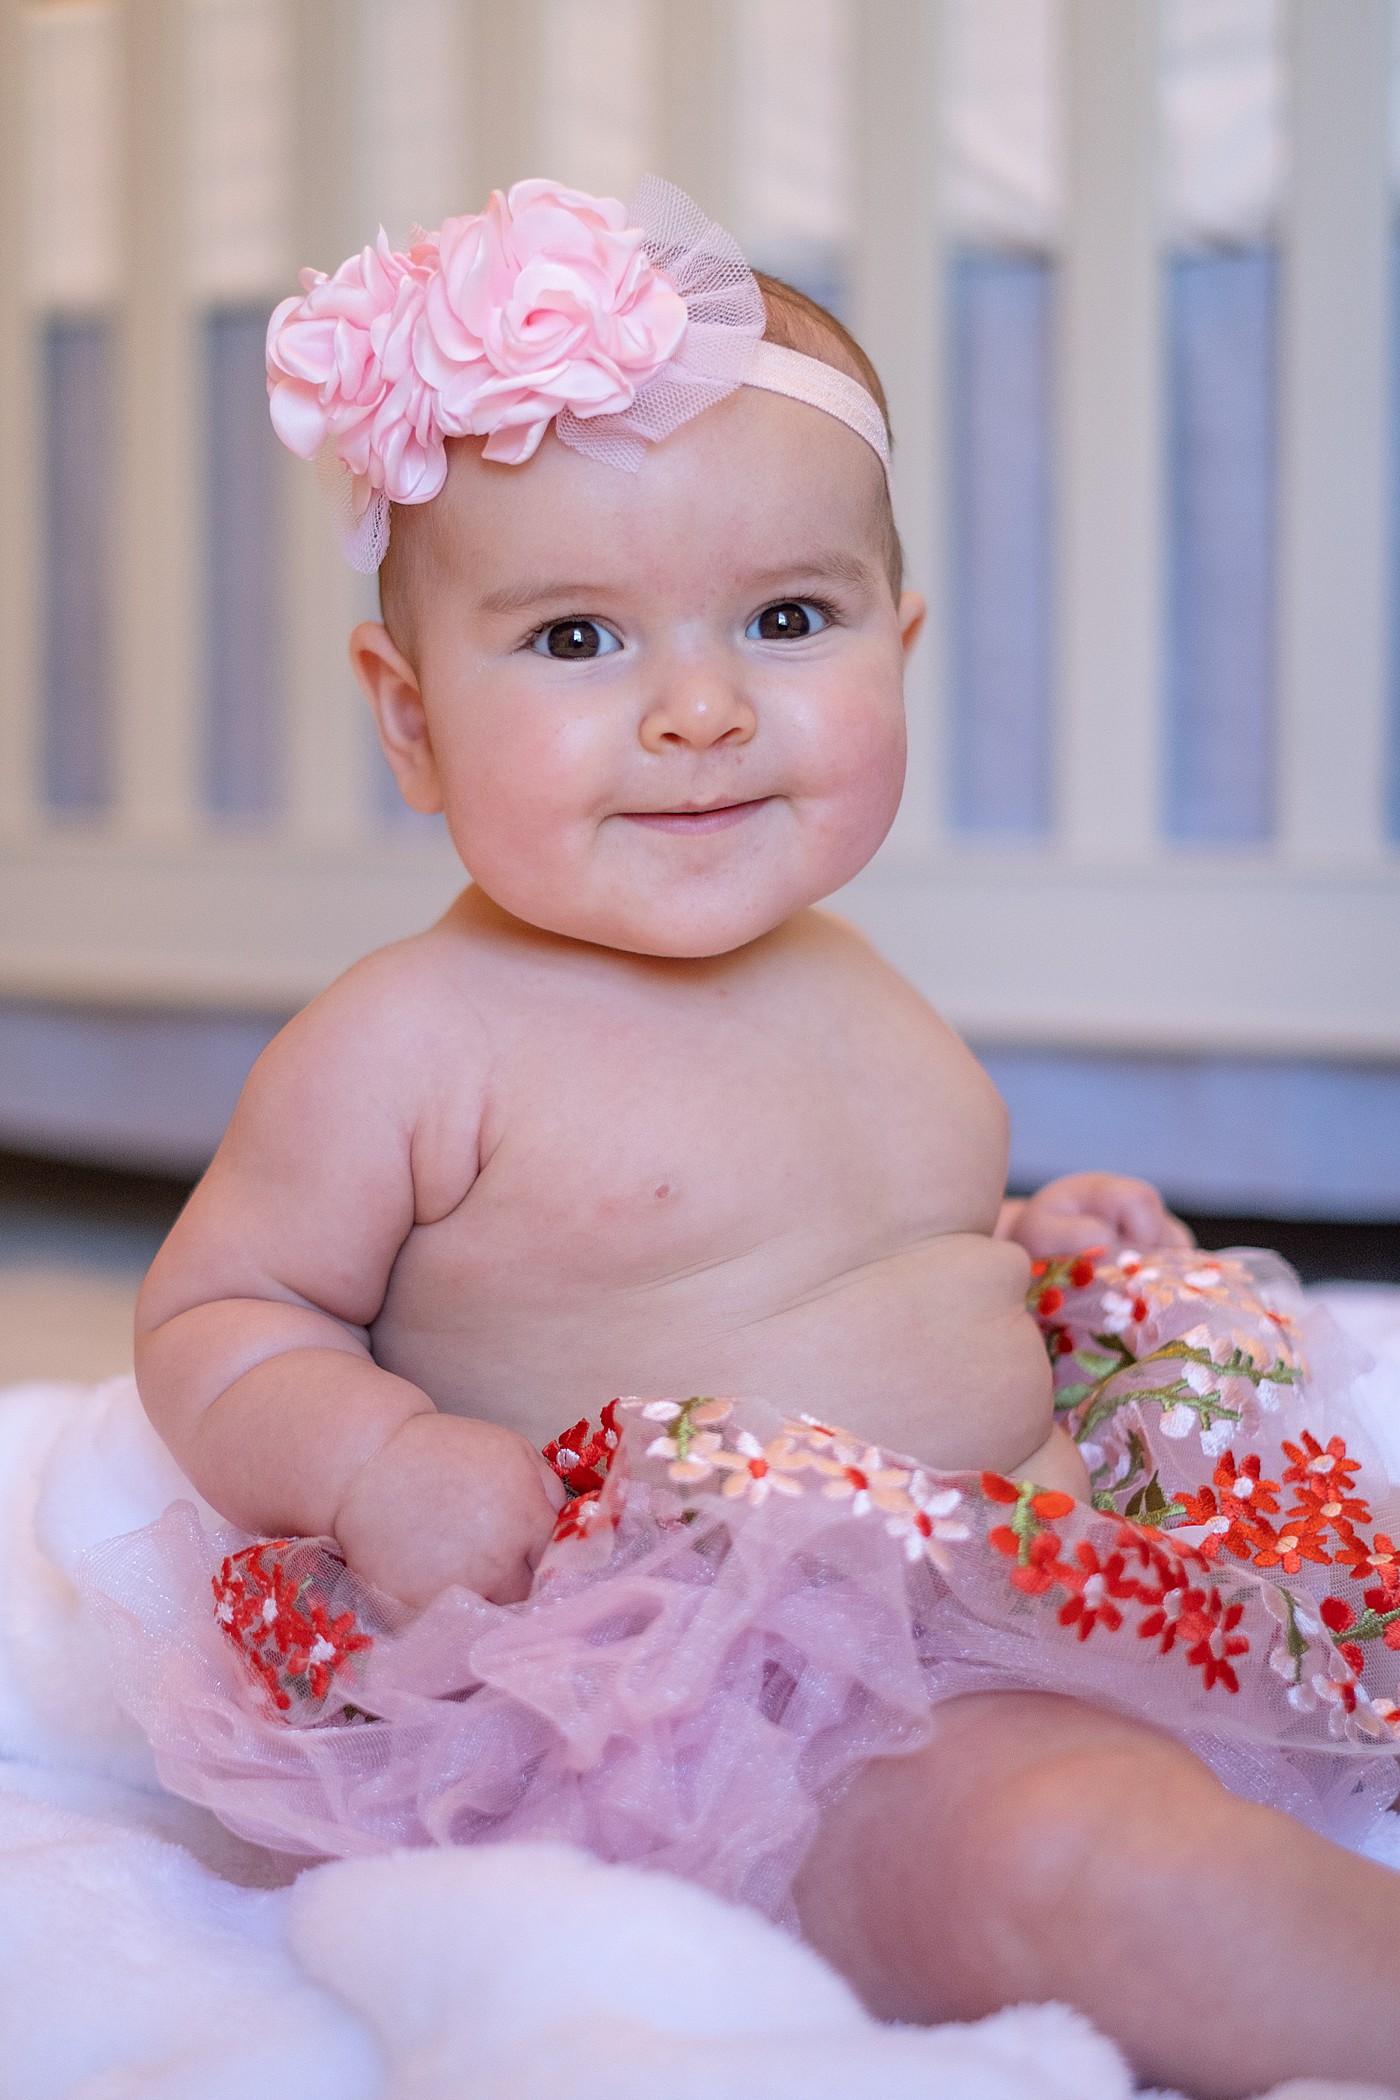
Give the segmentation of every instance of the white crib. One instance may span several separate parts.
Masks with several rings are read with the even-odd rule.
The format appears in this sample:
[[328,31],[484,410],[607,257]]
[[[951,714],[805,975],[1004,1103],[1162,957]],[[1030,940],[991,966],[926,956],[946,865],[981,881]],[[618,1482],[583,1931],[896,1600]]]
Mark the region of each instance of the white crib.
[[[1056,211],[1052,631],[1048,825],[1015,841],[961,829],[949,794],[947,292],[957,137],[949,148],[949,85],[969,0],[50,0],[0,12],[0,1003],[154,1011],[288,1012],[358,954],[425,921],[452,892],[456,866],[437,833],[387,821],[375,755],[345,666],[344,635],[365,601],[338,560],[311,476],[279,465],[275,532],[282,656],[274,798],[260,811],[212,807],[204,751],[207,599],[207,315],[279,297],[296,263],[334,264],[383,217],[397,236],[538,167],[625,195],[632,177],[655,165],[694,191],[760,260],[809,279],[844,266],[850,318],[885,376],[898,437],[897,504],[913,582],[929,594],[930,624],[910,678],[911,778],[895,834],[843,901],[888,953],[980,1047],[1334,1062],[1389,1077],[1400,1101],[1400,855],[1387,809],[1396,770],[1391,629],[1393,0],[1279,0],[1289,82],[1287,178],[1276,230],[1282,256],[1274,817],[1266,837],[1228,847],[1171,839],[1164,821],[1163,99],[1158,53],[1176,0],[970,0],[973,9],[1018,9],[1050,54],[1062,127],[1062,199]],[[111,773],[105,807],[55,811],[44,775],[42,329],[54,315],[109,314],[117,326],[112,438]],[[1392,1100],[1389,1216],[1400,1214],[1400,1111]]]

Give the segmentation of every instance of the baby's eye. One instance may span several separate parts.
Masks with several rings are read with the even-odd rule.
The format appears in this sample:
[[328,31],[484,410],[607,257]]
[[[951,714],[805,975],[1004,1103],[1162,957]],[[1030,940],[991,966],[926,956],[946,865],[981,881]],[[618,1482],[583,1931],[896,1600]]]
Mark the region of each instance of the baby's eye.
[[745,632],[748,639],[763,640],[782,640],[802,638],[819,631],[829,624],[828,616],[819,606],[809,601],[783,601],[767,607],[750,622]]
[[534,637],[530,646],[534,652],[559,660],[576,662],[589,660],[618,651],[621,646],[619,639],[608,629],[592,619],[566,619],[552,624]]

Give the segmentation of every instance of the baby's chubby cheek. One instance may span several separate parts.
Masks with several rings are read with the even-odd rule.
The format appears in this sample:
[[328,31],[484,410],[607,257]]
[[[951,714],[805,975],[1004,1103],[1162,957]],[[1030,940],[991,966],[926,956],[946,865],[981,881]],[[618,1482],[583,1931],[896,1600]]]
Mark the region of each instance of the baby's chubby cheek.
[[843,886],[869,861],[889,831],[903,790],[904,748],[902,713],[865,711],[851,740],[814,739],[799,764],[754,782],[759,795],[752,810],[729,828],[690,838],[629,820],[625,796],[591,805],[551,791],[551,781],[512,768],[477,778],[475,790],[448,819],[464,865],[488,896],[519,919],[567,937],[641,953],[685,958],[721,954],[747,944]]

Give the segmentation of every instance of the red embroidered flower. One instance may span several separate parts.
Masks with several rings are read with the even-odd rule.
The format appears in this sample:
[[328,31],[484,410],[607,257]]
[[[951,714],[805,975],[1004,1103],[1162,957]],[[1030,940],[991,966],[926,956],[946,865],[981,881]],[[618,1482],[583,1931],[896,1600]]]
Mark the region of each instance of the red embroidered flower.
[[1164,1655],[1171,1652],[1179,1636],[1195,1638],[1198,1631],[1198,1616],[1205,1603],[1204,1591],[1186,1586],[1184,1578],[1164,1585],[1155,1595],[1144,1591],[1144,1601],[1154,1605],[1138,1624],[1137,1633],[1140,1638],[1160,1640],[1159,1652]]
[[1206,1561],[1216,1560],[1223,1550],[1243,1559],[1248,1558],[1255,1545],[1260,1542],[1260,1522],[1241,1510],[1241,1505],[1226,1498],[1227,1506],[1223,1506],[1212,1488],[1204,1487],[1198,1492],[1178,1491],[1176,1499],[1185,1512],[1187,1523],[1194,1526],[1210,1526],[1208,1534],[1200,1543],[1199,1552]]
[[1074,1592],[1059,1610],[1058,1617],[1060,1625],[1075,1627],[1078,1639],[1084,1642],[1100,1621],[1109,1632],[1120,1630],[1123,1620],[1115,1600],[1135,1597],[1139,1591],[1136,1583],[1124,1579],[1124,1556],[1120,1553],[1111,1554],[1107,1561],[1102,1561],[1093,1545],[1082,1540],[1073,1550],[1079,1568],[1068,1571],[1067,1578]]
[[599,1428],[593,1431],[585,1417],[558,1438],[543,1446],[543,1457],[564,1483],[571,1496],[579,1496],[598,1492],[621,1440],[616,1424],[617,1400],[612,1400],[602,1409]]
[[984,1497],[993,1502],[1004,1504],[1016,1504],[1019,1499],[1019,1490],[1012,1482],[997,1474],[984,1471],[981,1476],[981,1486]]
[[1042,1317],[1048,1317],[1061,1310],[1064,1304],[1064,1292],[1057,1287],[1051,1286],[1042,1291],[1038,1296],[1036,1309]]
[[615,1514],[610,1513],[605,1516],[601,1509],[600,1492],[596,1490],[569,1499],[559,1513],[551,1536],[555,1542],[588,1536],[602,1522],[615,1529],[618,1520]]
[[[1041,1595],[1055,1586],[1070,1587],[1073,1581],[1073,1573],[1058,1557],[1061,1542],[1055,1532],[1041,1531],[1029,1544],[1026,1561],[1011,1570],[1009,1580],[1014,1587],[1029,1595]],[[1009,1526],[995,1527],[988,1535],[989,1542],[995,1549],[1013,1559],[1019,1559],[1022,1542]]]
[[1232,1694],[1238,1693],[1239,1685],[1232,1659],[1249,1651],[1248,1638],[1234,1632],[1243,1614],[1243,1604],[1236,1602],[1227,1606],[1218,1591],[1212,1589],[1200,1607],[1191,1612],[1191,1626],[1182,1628],[1183,1638],[1194,1640],[1187,1652],[1188,1663],[1202,1670],[1205,1690],[1210,1690],[1219,1682]]
[[1077,1288],[1084,1288],[1093,1282],[1095,1274],[1094,1260],[1086,1253],[1075,1260],[1069,1269],[1069,1280]]
[[280,1557],[297,1542],[277,1540],[262,1542],[225,1558],[212,1583],[216,1618],[266,1688],[279,1712],[289,1712],[295,1694],[321,1700],[329,1695],[335,1675],[353,1655],[372,1646],[372,1637],[360,1631],[353,1610],[331,1617],[324,1598],[317,1594],[309,1576],[293,1581]]

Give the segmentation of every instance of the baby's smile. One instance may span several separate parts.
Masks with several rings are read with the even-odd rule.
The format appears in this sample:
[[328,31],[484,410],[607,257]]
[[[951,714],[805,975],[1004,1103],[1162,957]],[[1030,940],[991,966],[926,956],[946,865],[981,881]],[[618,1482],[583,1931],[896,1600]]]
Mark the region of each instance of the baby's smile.
[[730,829],[756,815],[773,801],[775,797],[760,797],[749,800],[716,803],[704,806],[689,806],[666,810],[620,812],[626,820],[655,831],[672,833],[682,836],[697,836]]

